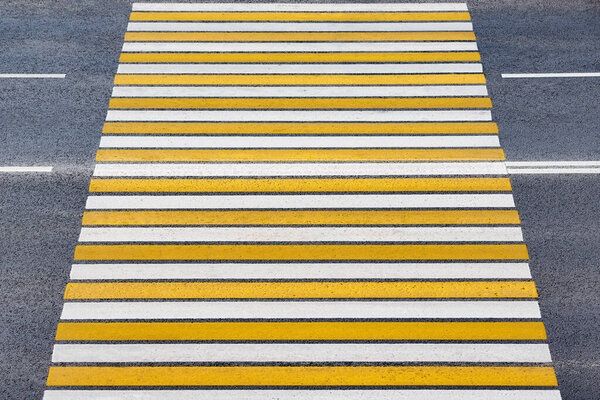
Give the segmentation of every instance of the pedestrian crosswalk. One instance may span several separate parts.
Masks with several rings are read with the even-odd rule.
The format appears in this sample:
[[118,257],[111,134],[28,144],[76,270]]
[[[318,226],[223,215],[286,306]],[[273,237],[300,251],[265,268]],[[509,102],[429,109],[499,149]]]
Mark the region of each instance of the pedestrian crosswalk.
[[339,399],[560,400],[560,396],[515,207],[467,6],[461,3],[288,3],[134,3],[106,119],[58,329],[44,399],[49,400],[94,399],[271,399],[294,400]]

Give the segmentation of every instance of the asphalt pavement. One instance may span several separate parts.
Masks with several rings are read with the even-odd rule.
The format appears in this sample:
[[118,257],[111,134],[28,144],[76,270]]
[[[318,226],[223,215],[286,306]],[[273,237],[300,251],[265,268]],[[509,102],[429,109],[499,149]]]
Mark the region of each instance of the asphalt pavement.
[[[68,2],[3,1],[0,7],[1,44],[0,73],[67,73],[66,79],[0,79],[0,165],[53,165],[51,174],[0,174],[0,263],[2,378],[0,397],[4,399],[40,399],[44,389],[56,330],[92,171],[131,5],[129,1],[90,1]],[[500,73],[533,72],[579,72],[600,70],[600,4],[594,1],[476,1],[468,2],[493,106],[493,115],[500,128],[500,139],[508,160],[544,161],[553,160],[600,160],[600,142],[597,127],[600,117],[600,78],[501,79]],[[600,399],[600,295],[600,256],[597,251],[600,237],[599,175],[517,175],[510,178],[531,260],[532,274],[540,295],[540,304],[563,399]]]

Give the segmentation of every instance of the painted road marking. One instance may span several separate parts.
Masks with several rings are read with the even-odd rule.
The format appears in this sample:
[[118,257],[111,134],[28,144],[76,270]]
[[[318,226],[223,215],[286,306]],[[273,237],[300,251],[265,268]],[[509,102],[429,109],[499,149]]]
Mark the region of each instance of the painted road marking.
[[10,73],[1,73],[0,78],[21,79],[27,79],[31,78],[36,79],[44,79],[48,78],[53,79],[62,79],[66,78],[66,74],[32,74]]
[[562,400],[559,391],[555,390],[494,390],[490,389],[476,390],[425,390],[391,389],[379,390],[375,389],[363,390],[352,389],[348,390],[222,390],[206,390],[49,390],[44,393],[44,400],[79,400],[83,398],[91,400],[105,400],[142,398],[146,400],[304,400],[344,400],[348,399],[355,400],[478,400],[485,398],[487,400]]
[[558,400],[557,386],[523,239],[487,90],[466,4],[310,4],[136,3],[130,19],[88,198],[57,335],[45,399],[216,398],[308,400],[345,398]]
[[514,161],[512,162],[506,162],[508,173],[513,174],[600,174],[600,161]]
[[333,344],[230,344],[55,344],[51,361],[71,363],[93,362],[97,363],[156,362],[508,362],[541,363],[551,362],[549,350],[547,344],[364,344]]
[[482,65],[478,63],[454,63],[424,64],[390,64],[386,63],[378,64],[353,64],[349,65],[329,64],[231,64],[227,65],[203,64],[168,64],[121,64],[118,68],[117,74],[252,74],[335,74],[348,74],[352,73],[361,74],[370,74],[437,73],[483,73]]
[[600,72],[583,72],[581,73],[528,73],[506,74],[501,74],[503,78],[563,78],[586,77],[600,77]]
[[53,171],[53,166],[0,166],[0,173],[49,173]]
[[540,319],[538,302],[528,300],[496,301],[492,300],[480,301],[359,301],[347,300],[343,301],[194,301],[179,302],[175,301],[161,302],[146,301],[142,302],[129,301],[75,302],[65,302],[61,316],[62,320],[93,320],[97,319],[116,320],[128,319],[135,320],[158,319],[162,320],[179,319],[213,319],[217,320],[236,319],[373,319],[381,318],[402,319],[427,318],[436,319],[459,318],[494,319]]
[[261,264],[257,263],[183,264],[73,264],[70,279],[75,280],[166,279],[330,279],[492,279],[531,279],[528,263],[378,263],[368,263],[311,264],[305,263],[277,263]]
[[[411,86],[362,86],[358,87],[350,86],[291,86],[282,91],[280,87],[258,86],[247,87],[243,86],[222,86],[218,87],[208,86],[199,87],[195,86],[115,86],[112,93],[112,97],[156,97],[160,98],[183,97],[210,98],[215,97],[240,98],[288,98],[293,97],[300,98],[327,97],[331,98],[350,97],[356,98],[383,97],[427,97],[442,96],[446,97],[475,96],[488,96],[486,85],[433,85],[421,86],[413,85]],[[265,70],[269,69],[268,64],[264,64]]]
[[208,196],[198,195],[158,195],[146,196],[140,195],[118,196],[110,195],[96,196],[90,195],[87,200],[86,209],[164,209],[311,209],[364,209],[419,208],[514,208],[515,204],[511,194],[401,194],[371,195],[367,194],[342,195],[281,195],[212,195]]
[[178,22],[174,23],[164,22],[130,22],[127,27],[127,31],[132,32],[419,32],[423,31],[432,32],[473,31],[471,22],[395,22],[364,23],[356,22],[351,23],[337,22],[333,23],[323,22],[220,22]]

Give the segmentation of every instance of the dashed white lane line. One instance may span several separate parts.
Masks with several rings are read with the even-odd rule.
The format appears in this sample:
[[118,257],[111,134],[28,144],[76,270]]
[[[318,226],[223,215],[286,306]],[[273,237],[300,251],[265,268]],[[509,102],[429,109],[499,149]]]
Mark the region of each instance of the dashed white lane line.
[[538,302],[517,300],[505,301],[383,301],[335,301],[161,301],[125,302],[113,301],[91,302],[66,302],[63,307],[61,319],[65,320],[128,319],[161,319],[165,320],[179,319],[314,319],[346,318],[350,319],[405,318],[484,318],[495,319],[518,318],[541,318]]
[[44,394],[43,400],[79,400],[83,398],[89,400],[113,400],[117,399],[130,400],[272,400],[418,400],[561,400],[560,392],[556,390],[449,390],[439,389],[433,390],[409,390],[405,389],[397,390],[392,389],[380,390],[375,389],[363,390],[271,390],[106,390],[47,390]]
[[305,343],[213,344],[181,343],[173,344],[156,343],[152,344],[55,344],[52,357],[52,362],[97,362],[101,363],[122,362],[530,362],[541,363],[552,362],[547,344],[497,344],[481,343],[475,344],[371,343],[309,343]]
[[505,163],[509,174],[600,174],[600,161],[513,161]]
[[501,74],[502,78],[564,78],[587,77],[600,77],[600,72],[585,72],[581,73],[509,73]]
[[164,279],[332,279],[496,279],[531,279],[528,263],[455,263],[331,263],[327,264],[315,263],[271,263],[265,264],[255,263],[215,264],[189,263],[147,264],[76,264],[72,266],[70,278],[76,280]]
[[0,166],[0,173],[49,173],[53,171],[53,166]]
[[6,73],[2,73],[4,74],[0,74],[0,78],[51,78],[64,79],[66,76],[66,74],[24,74]]
[[129,22],[127,30],[131,32],[218,32],[417,32],[421,31],[430,32],[462,31],[467,32],[474,30],[471,22],[386,22],[370,23],[353,22],[349,23],[339,22],[332,23],[328,22],[174,22]]

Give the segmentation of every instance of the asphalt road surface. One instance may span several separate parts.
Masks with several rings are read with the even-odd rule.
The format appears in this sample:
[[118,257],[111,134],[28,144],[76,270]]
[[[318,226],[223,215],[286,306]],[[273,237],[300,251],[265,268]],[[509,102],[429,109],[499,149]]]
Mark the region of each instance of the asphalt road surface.
[[[0,166],[51,165],[53,173],[0,173],[0,263],[2,377],[0,399],[40,399],[45,387],[57,325],[63,305],[63,296],[80,230],[83,211],[131,6],[130,1],[4,1],[0,5],[0,73],[65,73],[67,79],[0,79]],[[600,160],[600,142],[597,128],[600,117],[600,78],[502,79],[501,73],[560,72],[600,72],[600,4],[595,1],[472,1],[468,3],[493,107],[493,120],[499,124],[501,144],[509,161]],[[600,399],[600,295],[600,256],[597,248],[600,238],[599,174],[511,175],[514,196],[530,258],[530,268],[540,296],[539,302],[563,399]]]

